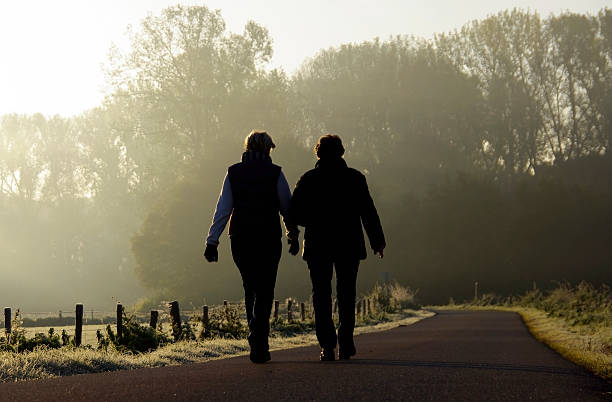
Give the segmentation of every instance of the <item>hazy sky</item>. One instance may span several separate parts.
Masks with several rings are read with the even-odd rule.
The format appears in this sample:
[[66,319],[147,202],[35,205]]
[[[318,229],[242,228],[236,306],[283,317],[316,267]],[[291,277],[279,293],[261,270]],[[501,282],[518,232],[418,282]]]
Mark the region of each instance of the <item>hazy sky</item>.
[[100,68],[112,43],[126,47],[125,28],[130,24],[135,26],[150,12],[156,14],[165,7],[176,4],[204,4],[212,9],[220,9],[229,31],[240,32],[247,20],[251,19],[268,28],[274,41],[273,67],[281,67],[291,74],[305,58],[315,54],[318,50],[348,42],[359,42],[377,37],[386,38],[392,35],[403,34],[430,37],[434,33],[452,30],[473,19],[479,19],[503,9],[518,7],[537,11],[544,16],[564,10],[595,13],[605,7],[612,7],[612,0],[434,0],[420,1],[398,0],[309,0],[222,0],[198,1],[136,0],[0,0],[0,115],[13,112],[70,115],[76,114],[100,104],[104,79]]

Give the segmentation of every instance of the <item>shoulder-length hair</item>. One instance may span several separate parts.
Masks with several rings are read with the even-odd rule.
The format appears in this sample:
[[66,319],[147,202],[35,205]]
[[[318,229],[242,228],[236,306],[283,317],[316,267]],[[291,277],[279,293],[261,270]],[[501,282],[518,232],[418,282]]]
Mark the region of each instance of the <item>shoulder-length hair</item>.
[[269,153],[272,148],[275,148],[275,145],[270,136],[266,131],[257,131],[253,130],[246,138],[244,144],[245,150],[249,151],[249,150]]

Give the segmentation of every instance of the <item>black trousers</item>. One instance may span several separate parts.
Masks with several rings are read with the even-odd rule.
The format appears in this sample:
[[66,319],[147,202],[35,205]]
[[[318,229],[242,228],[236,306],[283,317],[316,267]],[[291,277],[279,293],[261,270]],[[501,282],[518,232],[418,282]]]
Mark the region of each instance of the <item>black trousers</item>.
[[246,314],[249,327],[248,341],[251,349],[260,352],[267,352],[269,348],[268,339],[270,327],[269,322],[274,295],[274,291],[279,261],[281,256],[282,244],[280,238],[263,238],[239,236],[231,236],[231,247],[233,259],[241,274],[245,295]]
[[[334,261],[327,259],[312,258],[307,261],[313,288],[313,303],[315,315],[315,323],[317,339],[322,348],[335,348],[337,343],[343,348],[353,347],[353,335],[355,323],[355,313],[356,283],[359,264],[359,259]],[[332,316],[332,288],[331,284],[334,265],[336,271],[337,283],[336,289],[338,304],[339,325],[337,336]]]

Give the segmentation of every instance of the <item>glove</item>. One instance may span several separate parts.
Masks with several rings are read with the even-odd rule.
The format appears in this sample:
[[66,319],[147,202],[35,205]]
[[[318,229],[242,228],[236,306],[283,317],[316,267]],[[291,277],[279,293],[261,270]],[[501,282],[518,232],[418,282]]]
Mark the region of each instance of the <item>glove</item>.
[[217,262],[218,260],[218,252],[217,245],[209,244],[207,244],[205,249],[204,254],[205,259],[209,262]]
[[289,253],[294,256],[298,254],[300,248],[299,241],[300,240],[294,239],[290,239],[288,240],[289,248]]
[[378,254],[381,259],[384,257],[384,250],[385,246],[384,244],[382,245],[378,245],[375,247],[373,249],[375,255]]

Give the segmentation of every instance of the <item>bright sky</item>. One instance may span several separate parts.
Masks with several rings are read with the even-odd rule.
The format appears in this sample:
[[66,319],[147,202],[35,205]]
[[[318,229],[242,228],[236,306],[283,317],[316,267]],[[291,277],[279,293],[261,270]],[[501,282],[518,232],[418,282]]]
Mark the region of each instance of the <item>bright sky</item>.
[[109,48],[113,42],[124,49],[127,45],[125,30],[128,25],[138,26],[140,20],[150,12],[157,14],[165,7],[177,4],[203,4],[212,9],[220,9],[229,31],[241,32],[246,22],[251,19],[268,28],[274,41],[273,67],[281,67],[290,74],[308,57],[313,56],[318,50],[348,42],[359,42],[379,37],[383,39],[400,33],[430,38],[433,33],[450,31],[473,19],[479,19],[504,9],[518,7],[537,11],[544,16],[564,10],[594,13],[605,7],[612,7],[612,0],[421,0],[417,1],[399,0],[221,0],[198,1],[138,0],[0,0],[0,114],[41,112],[46,115],[74,115],[100,104],[104,82],[101,66],[105,61]]

